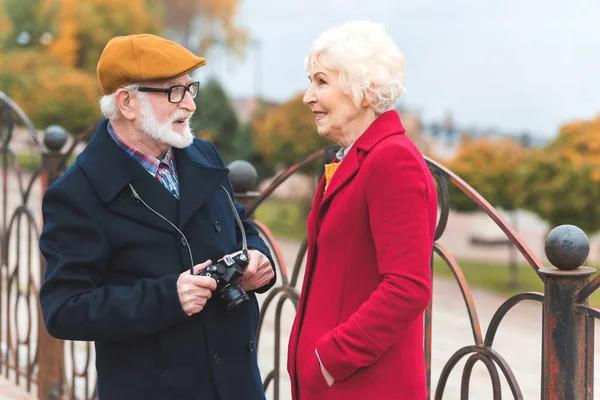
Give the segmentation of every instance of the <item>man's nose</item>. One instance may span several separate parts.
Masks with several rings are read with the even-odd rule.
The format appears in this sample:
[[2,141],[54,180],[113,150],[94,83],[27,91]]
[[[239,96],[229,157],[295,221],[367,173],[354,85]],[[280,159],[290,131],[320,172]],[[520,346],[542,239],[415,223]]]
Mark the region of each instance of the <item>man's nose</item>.
[[179,103],[179,107],[183,109],[188,111],[193,112],[196,110],[196,105],[190,93],[186,91],[183,100]]

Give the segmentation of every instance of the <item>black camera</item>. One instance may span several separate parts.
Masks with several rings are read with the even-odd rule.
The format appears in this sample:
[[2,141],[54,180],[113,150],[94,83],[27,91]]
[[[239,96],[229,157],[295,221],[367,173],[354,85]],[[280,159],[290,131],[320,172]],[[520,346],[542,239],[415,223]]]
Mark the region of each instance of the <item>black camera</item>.
[[215,264],[209,266],[197,273],[197,275],[210,277],[216,280],[217,286],[215,293],[225,307],[228,313],[231,313],[240,305],[249,300],[248,294],[245,291],[237,282],[237,281],[243,274],[249,263],[249,256],[243,252],[234,256],[225,256],[222,260]]

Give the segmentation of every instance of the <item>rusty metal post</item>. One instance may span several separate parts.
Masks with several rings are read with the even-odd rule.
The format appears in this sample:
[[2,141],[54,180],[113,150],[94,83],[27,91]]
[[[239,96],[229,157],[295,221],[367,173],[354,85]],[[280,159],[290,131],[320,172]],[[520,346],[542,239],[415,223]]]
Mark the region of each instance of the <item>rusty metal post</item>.
[[593,387],[593,373],[588,366],[593,365],[593,360],[588,359],[594,355],[586,352],[586,336],[588,325],[587,316],[575,310],[577,293],[588,283],[595,269],[582,266],[589,253],[589,240],[582,230],[572,225],[562,225],[552,230],[546,239],[545,250],[548,260],[555,266],[539,269],[545,281],[543,316],[542,383],[542,400],[590,400]]
[[[230,163],[227,167],[230,171],[229,178],[234,190],[235,202],[241,204],[248,210],[250,205],[254,203],[260,196],[260,193],[255,190],[257,182],[257,172],[253,165],[247,161],[243,160],[237,160]],[[248,215],[248,219],[253,219],[255,215]]]
[[[64,374],[64,345],[63,341],[53,338],[47,333],[41,312],[38,312],[38,335],[39,379],[38,398],[41,400],[57,400],[61,399],[63,394]],[[44,141],[47,151],[42,153],[42,174],[41,178],[42,186],[42,193],[44,193],[51,184],[58,179],[63,172],[58,169],[63,157],[61,151],[67,140],[67,132],[61,127],[54,125],[49,127],[45,130]],[[43,280],[45,268],[45,262],[42,258],[40,265],[40,280]]]

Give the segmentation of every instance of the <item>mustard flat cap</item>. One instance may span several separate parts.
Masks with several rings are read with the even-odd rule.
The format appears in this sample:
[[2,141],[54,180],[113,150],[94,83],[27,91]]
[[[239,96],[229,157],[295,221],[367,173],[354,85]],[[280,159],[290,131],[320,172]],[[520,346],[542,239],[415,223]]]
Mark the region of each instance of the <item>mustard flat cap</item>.
[[108,42],[103,51],[97,66],[97,74],[103,94],[108,95],[113,93],[118,89],[134,83],[177,78],[186,74],[206,64],[206,60],[195,55],[190,51],[176,43],[151,34],[140,34],[115,37]]

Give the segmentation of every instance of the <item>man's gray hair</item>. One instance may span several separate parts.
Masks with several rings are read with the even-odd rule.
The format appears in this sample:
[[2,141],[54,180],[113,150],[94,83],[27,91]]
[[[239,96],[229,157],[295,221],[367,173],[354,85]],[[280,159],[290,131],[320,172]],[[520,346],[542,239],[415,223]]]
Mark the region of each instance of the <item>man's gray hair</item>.
[[[100,102],[100,108],[103,115],[107,118],[112,121],[118,120],[121,116],[121,113],[116,103],[115,93],[101,97]],[[137,89],[141,85],[137,84],[132,84],[123,88],[125,89],[133,91]]]

